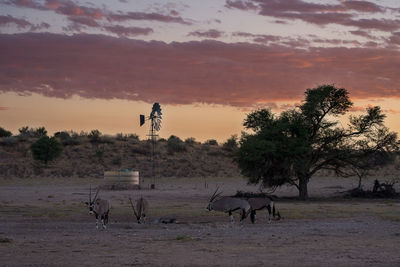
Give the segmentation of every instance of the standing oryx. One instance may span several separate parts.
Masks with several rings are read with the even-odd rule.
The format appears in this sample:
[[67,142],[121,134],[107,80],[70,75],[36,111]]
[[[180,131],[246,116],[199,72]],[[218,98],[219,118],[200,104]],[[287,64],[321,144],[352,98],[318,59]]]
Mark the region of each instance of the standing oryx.
[[102,224],[103,229],[106,229],[106,226],[108,222],[108,216],[110,208],[110,205],[108,200],[104,200],[96,197],[98,194],[100,189],[97,189],[95,196],[92,201],[91,196],[91,188],[90,186],[89,198],[89,202],[85,202],[89,207],[89,214],[95,214],[96,220],[96,229],[98,229],[98,220],[100,216],[100,218],[102,222]]
[[146,215],[146,213],[148,209],[148,202],[142,197],[141,197],[137,200],[136,201],[136,210],[131,198],[129,196],[129,200],[135,216],[137,220],[138,224],[145,223]]
[[257,210],[261,210],[266,208],[268,211],[269,216],[268,221],[270,224],[272,216],[278,220],[281,218],[279,211],[276,211],[274,203],[272,199],[268,197],[262,197],[260,198],[249,198],[248,201],[251,207],[251,215],[250,213],[251,222],[253,223],[255,222],[256,212]]
[[229,213],[230,218],[232,223],[234,220],[232,213],[233,211],[240,210],[241,214],[241,218],[240,221],[241,221],[246,218],[251,209],[250,205],[246,200],[238,199],[240,198],[226,197],[222,197],[218,199],[216,199],[220,196],[221,192],[217,193],[218,189],[218,187],[211,197],[209,201],[209,203],[206,209],[208,211],[214,210]]

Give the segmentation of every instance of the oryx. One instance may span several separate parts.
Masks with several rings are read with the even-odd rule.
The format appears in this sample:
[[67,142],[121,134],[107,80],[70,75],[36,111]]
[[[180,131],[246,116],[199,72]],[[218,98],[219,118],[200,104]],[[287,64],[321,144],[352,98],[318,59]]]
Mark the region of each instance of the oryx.
[[108,200],[101,199],[96,197],[98,194],[100,189],[97,189],[95,196],[92,201],[91,196],[91,188],[90,186],[89,198],[89,202],[85,203],[89,206],[89,214],[94,214],[96,218],[96,229],[98,229],[98,221],[99,217],[100,217],[102,224],[103,229],[106,229],[106,226],[108,222],[108,216],[110,208],[110,205]]
[[129,196],[129,200],[135,216],[137,220],[138,224],[145,223],[146,215],[146,213],[148,209],[148,202],[142,197],[136,200],[136,210],[131,198]]
[[232,222],[234,222],[234,219],[232,213],[233,211],[240,210],[241,214],[241,218],[240,221],[241,221],[246,218],[251,209],[250,204],[245,200],[237,198],[224,196],[226,197],[217,198],[221,195],[221,192],[217,194],[218,189],[218,187],[211,197],[209,201],[209,203],[206,209],[208,211],[214,210],[228,213]]
[[270,197],[262,197],[258,198],[249,198],[248,201],[249,205],[250,203],[251,209],[250,218],[252,223],[256,222],[255,221],[256,215],[256,211],[258,210],[267,209],[269,215],[268,219],[268,223],[270,223],[273,215],[273,218],[279,220],[281,217],[279,211],[276,210],[274,202]]

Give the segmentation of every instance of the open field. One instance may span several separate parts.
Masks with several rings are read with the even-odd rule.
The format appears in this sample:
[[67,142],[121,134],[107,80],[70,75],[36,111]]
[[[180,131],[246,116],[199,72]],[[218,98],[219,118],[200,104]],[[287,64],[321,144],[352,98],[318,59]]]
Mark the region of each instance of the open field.
[[[207,178],[208,189],[203,178],[164,178],[156,181],[156,190],[101,191],[100,196],[111,201],[110,221],[108,230],[96,230],[94,217],[88,215],[84,203],[88,198],[89,185],[101,185],[102,179],[0,179],[0,252],[1,264],[7,266],[39,266],[148,265],[174,266],[178,265],[271,266],[400,266],[400,200],[341,198],[339,193],[356,185],[356,181],[351,179],[315,178],[311,181],[309,189],[311,200],[302,202],[288,197],[277,201],[277,206],[284,219],[267,224],[264,213],[258,213],[256,225],[248,220],[230,225],[228,215],[215,212],[209,213],[205,211],[208,198],[218,184],[226,195],[233,195],[238,190],[257,192],[257,187],[247,186],[245,181],[239,178]],[[128,201],[128,196],[137,197],[141,195],[148,199],[151,206],[146,225],[139,225],[135,223]],[[297,195],[295,188],[284,187],[274,193],[280,197]],[[177,224],[157,224],[155,219],[172,215],[177,218]],[[364,184],[373,185],[371,179]]]

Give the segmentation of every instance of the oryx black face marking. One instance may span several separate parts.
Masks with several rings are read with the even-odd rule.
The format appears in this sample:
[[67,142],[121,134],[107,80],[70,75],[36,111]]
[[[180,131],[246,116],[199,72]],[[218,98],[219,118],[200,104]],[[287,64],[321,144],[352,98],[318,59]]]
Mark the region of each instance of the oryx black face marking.
[[96,227],[98,230],[98,219],[100,218],[101,220],[103,229],[106,229],[106,226],[108,222],[108,217],[110,206],[108,200],[104,200],[99,198],[97,198],[98,192],[99,194],[99,188],[97,191],[94,198],[92,200],[91,197],[91,188],[90,186],[89,198],[89,202],[86,202],[89,208],[89,214],[94,214],[96,218]]

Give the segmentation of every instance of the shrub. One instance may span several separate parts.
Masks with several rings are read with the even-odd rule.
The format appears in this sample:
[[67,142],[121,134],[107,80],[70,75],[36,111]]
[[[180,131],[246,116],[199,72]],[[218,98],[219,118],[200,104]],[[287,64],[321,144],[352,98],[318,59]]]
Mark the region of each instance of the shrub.
[[77,138],[69,137],[64,140],[62,140],[62,145],[65,146],[70,146],[79,145],[81,143]]
[[136,134],[130,134],[129,133],[128,138],[131,139],[139,141],[139,136]]
[[96,130],[92,130],[88,135],[89,140],[90,138],[90,142],[95,143],[99,143],[101,138],[101,132],[99,130],[95,129]]
[[33,129],[33,134],[34,136],[32,137],[37,137],[39,138],[47,135],[47,129],[46,131],[45,127],[40,127],[36,129]]
[[223,145],[223,149],[227,150],[228,151],[235,151],[238,147],[238,141],[237,143],[238,138],[237,135],[232,135]]
[[121,166],[122,162],[122,157],[118,155],[119,156],[115,156],[112,160],[112,164],[114,165]]
[[63,141],[71,137],[69,133],[65,131],[61,131],[63,132],[57,132],[53,135],[58,138],[62,141]]
[[121,141],[126,141],[128,140],[128,136],[125,134],[121,133],[117,133],[116,136],[116,140]]
[[185,141],[186,144],[190,145],[194,145],[196,142],[194,137],[189,137],[191,138],[186,138]]
[[33,156],[34,159],[42,162],[47,165],[47,163],[54,160],[61,154],[62,150],[62,146],[58,140],[54,137],[49,138],[48,136],[43,136],[30,146]]
[[218,142],[214,139],[210,139],[208,140],[203,144],[209,145],[213,145],[218,146]]
[[113,137],[108,135],[104,135],[101,139],[100,137],[99,143],[108,144],[114,144],[115,141],[114,141]]
[[12,135],[13,134],[9,131],[4,129],[5,128],[0,127],[0,137],[11,137]]
[[40,138],[44,136],[47,136],[47,129],[46,131],[45,127],[39,127],[35,129],[33,128],[29,128],[28,126],[24,126],[19,129],[19,137],[23,140],[25,140],[29,138]]
[[180,152],[186,151],[186,147],[184,142],[178,137],[173,135],[171,135],[168,140],[167,143],[168,151],[169,153]]
[[0,139],[0,145],[5,146],[7,146],[12,147],[17,145],[18,144],[17,140],[18,141],[15,137],[9,136],[11,137],[4,137]]

